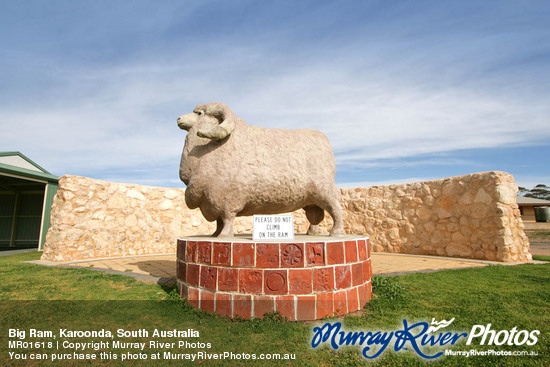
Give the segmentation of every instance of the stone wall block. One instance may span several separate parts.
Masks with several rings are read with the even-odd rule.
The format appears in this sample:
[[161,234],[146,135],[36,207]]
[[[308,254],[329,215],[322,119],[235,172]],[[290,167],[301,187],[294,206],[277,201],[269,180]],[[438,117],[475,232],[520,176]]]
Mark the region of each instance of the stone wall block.
[[[416,183],[339,190],[346,233],[370,236],[373,251],[442,255],[515,262],[531,260],[529,244],[515,199],[517,188],[512,176],[503,172],[483,172],[469,175]],[[74,176],[62,176],[59,181],[59,189],[52,206],[51,221],[42,258],[46,260],[59,261],[75,260],[87,258],[175,252],[175,239],[184,236],[214,233],[215,223],[206,222],[199,210],[191,210],[186,207],[184,197],[185,189],[163,188],[109,182]],[[305,233],[309,225],[301,208],[293,213],[296,233]],[[240,217],[235,222],[236,233],[252,233],[252,217]],[[331,217],[325,212],[325,219],[319,226],[327,234],[332,225]]]

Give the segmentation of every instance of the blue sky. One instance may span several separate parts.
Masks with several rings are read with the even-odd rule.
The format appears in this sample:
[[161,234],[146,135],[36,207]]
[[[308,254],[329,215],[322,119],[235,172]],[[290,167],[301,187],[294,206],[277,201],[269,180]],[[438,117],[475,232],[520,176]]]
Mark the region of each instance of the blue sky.
[[325,132],[332,143],[337,163],[337,183],[342,187],[418,181],[498,169],[512,173],[521,187],[550,182],[550,3],[546,1],[72,1],[0,1],[0,151],[20,151],[56,175],[71,174],[107,180],[161,186],[184,187],[178,178],[179,160],[186,133],[176,127],[176,118],[205,102],[222,101],[249,124],[277,128],[313,128]]

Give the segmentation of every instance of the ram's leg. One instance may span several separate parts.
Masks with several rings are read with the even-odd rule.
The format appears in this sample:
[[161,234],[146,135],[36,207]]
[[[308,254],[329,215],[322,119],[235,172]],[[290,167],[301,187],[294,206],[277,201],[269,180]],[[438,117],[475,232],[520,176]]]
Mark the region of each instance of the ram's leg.
[[326,209],[332,217],[333,221],[333,226],[330,232],[330,236],[340,236],[345,234],[344,231],[342,212],[340,204],[337,198],[339,196],[335,196],[328,201]]
[[233,236],[233,223],[236,215],[234,214],[225,214],[222,218],[222,229],[219,234],[218,237],[229,237]]
[[212,235],[213,237],[217,237],[221,233],[223,226],[223,221],[221,219],[217,219],[216,222],[216,230]]
[[319,224],[324,218],[324,210],[320,207],[315,205],[305,206],[304,208],[307,218],[310,223],[307,233],[309,235],[316,235],[320,233],[320,229]]

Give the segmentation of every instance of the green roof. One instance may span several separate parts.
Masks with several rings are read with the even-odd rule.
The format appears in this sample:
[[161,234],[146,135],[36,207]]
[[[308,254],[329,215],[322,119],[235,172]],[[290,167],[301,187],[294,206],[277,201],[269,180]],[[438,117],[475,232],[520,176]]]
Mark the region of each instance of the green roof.
[[42,167],[21,153],[15,151],[13,152],[0,152],[0,157],[17,156],[21,158],[30,164],[38,169],[39,171],[34,170],[16,166],[4,163],[0,163],[0,173],[5,173],[17,176],[51,182],[57,182],[60,177],[53,175]]

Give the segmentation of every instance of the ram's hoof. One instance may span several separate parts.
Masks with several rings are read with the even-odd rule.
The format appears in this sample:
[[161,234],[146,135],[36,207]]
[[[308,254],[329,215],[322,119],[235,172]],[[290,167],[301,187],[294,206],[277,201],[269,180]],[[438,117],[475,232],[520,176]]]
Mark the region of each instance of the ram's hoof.
[[343,229],[338,229],[340,230],[333,230],[330,232],[330,236],[333,237],[344,237],[346,235]]
[[233,237],[233,233],[223,233],[223,232],[216,236],[219,238],[229,238]]
[[307,233],[309,235],[318,235],[320,233],[320,229],[319,225],[310,225],[308,230]]

